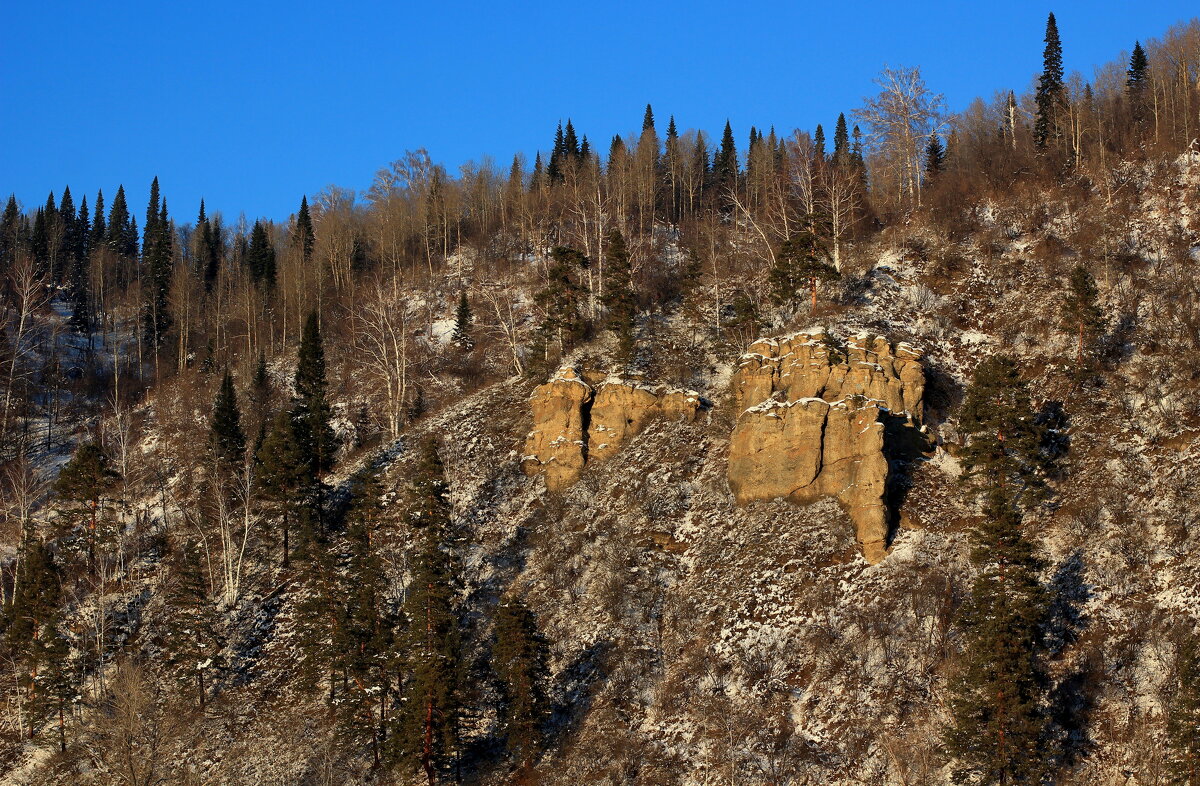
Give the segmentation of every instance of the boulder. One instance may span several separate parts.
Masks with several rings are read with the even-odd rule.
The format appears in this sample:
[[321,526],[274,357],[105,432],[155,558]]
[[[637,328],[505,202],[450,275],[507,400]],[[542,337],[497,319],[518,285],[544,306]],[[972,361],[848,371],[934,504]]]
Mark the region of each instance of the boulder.
[[924,380],[919,351],[906,344],[893,345],[885,339],[860,336],[838,348],[823,331],[813,331],[780,338],[757,340],[743,357],[731,383],[740,412],[731,438],[728,480],[738,504],[781,497],[802,505],[826,496],[837,498],[855,523],[857,538],[865,557],[874,564],[886,555],[889,517],[885,502],[889,475],[885,425],[888,418],[902,419],[910,429],[918,426],[922,416]]
[[587,463],[607,459],[617,452],[624,441],[642,430],[650,419],[656,416],[693,420],[700,405],[700,396],[695,392],[651,387],[638,382],[619,379],[606,379],[593,386],[584,381],[573,368],[565,367],[546,383],[536,388],[530,399],[533,417],[533,429],[526,438],[522,468],[527,475],[543,474],[548,488],[558,492],[577,481]]

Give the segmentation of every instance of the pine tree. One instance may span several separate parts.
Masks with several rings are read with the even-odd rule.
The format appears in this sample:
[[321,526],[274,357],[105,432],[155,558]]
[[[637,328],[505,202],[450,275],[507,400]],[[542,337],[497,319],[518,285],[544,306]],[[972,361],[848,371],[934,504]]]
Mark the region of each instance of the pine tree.
[[1054,14],[1050,13],[1047,20],[1043,58],[1043,69],[1035,95],[1037,110],[1034,129],[1034,139],[1038,150],[1044,150],[1050,142],[1059,140],[1061,133],[1060,123],[1065,99],[1063,60],[1061,44]]
[[936,178],[941,172],[944,166],[946,157],[945,150],[939,137],[936,132],[930,134],[925,152],[926,164],[925,170],[927,179],[932,180]]
[[408,626],[403,641],[407,678],[404,684],[404,699],[395,722],[396,732],[391,738],[393,755],[416,768],[423,770],[431,785],[447,767],[456,751],[458,723],[461,710],[459,693],[462,669],[460,649],[458,612],[455,605],[457,579],[455,565],[448,547],[449,507],[446,496],[446,485],[435,441],[427,440],[421,445],[420,462],[414,476],[409,499],[409,522],[417,534],[417,550],[412,559],[412,579],[402,608]]
[[1048,721],[1043,708],[1048,681],[1044,664],[1041,625],[1045,617],[1047,596],[1037,577],[1041,566],[1023,532],[1020,512],[998,487],[990,493],[982,523],[974,530],[972,559],[979,571],[959,621],[964,635],[964,663],[950,686],[949,708],[951,719],[943,734],[947,749],[954,758],[956,783],[974,777],[977,782],[993,784],[1042,784],[1049,768]]
[[276,257],[274,248],[261,221],[256,221],[252,229],[250,242],[245,261],[251,280],[257,285],[269,290],[274,288],[276,280]]
[[72,458],[62,469],[55,483],[54,488],[69,524],[73,524],[81,517],[85,518],[86,528],[85,538],[89,565],[95,566],[96,545],[98,541],[101,506],[108,492],[120,478],[119,474],[110,468],[108,456],[96,442],[89,442],[81,445]]
[[236,473],[244,461],[246,448],[246,438],[241,426],[241,419],[231,373],[226,369],[214,404],[210,425],[211,441],[214,453],[220,466],[227,472]]
[[1062,302],[1061,313],[1061,321],[1064,328],[1076,334],[1077,338],[1077,367],[1082,369],[1086,342],[1092,344],[1104,330],[1104,322],[1103,313],[1098,304],[1099,293],[1094,278],[1084,265],[1078,263],[1072,270],[1069,283],[1069,289]]
[[819,282],[836,280],[841,276],[834,266],[826,261],[827,255],[819,238],[811,228],[807,228],[783,242],[769,275],[772,301],[777,305],[789,305],[795,302],[803,286],[807,284],[810,290],[812,308],[816,309],[816,291]]
[[636,332],[637,300],[633,286],[630,259],[624,238],[619,230],[615,229],[609,235],[607,243],[606,288],[603,299],[607,314],[606,327],[615,334],[618,340],[617,356],[621,362],[628,363],[633,359]]
[[966,393],[959,417],[960,429],[966,439],[960,458],[966,479],[981,479],[988,484],[998,484],[1012,499],[1027,496],[1037,499],[1051,464],[1042,449],[1045,431],[1032,408],[1027,388],[1014,361],[1006,355],[997,355],[988,358],[977,367],[974,378]]
[[1177,650],[1175,687],[1171,694],[1168,705],[1168,763],[1171,770],[1171,786],[1200,786],[1200,636],[1185,626]]
[[49,716],[54,719],[58,732],[60,754],[67,750],[66,732],[66,720],[68,709],[80,696],[80,674],[75,661],[72,657],[71,644],[64,632],[64,626],[56,620],[47,626],[40,644],[41,674],[38,680],[38,686],[35,696],[39,701],[42,718]]
[[548,647],[532,612],[516,598],[498,605],[495,615],[495,643],[492,653],[492,663],[499,681],[501,699],[499,716],[507,751],[519,766],[529,765],[542,744],[545,725],[549,718],[549,703],[546,688],[549,680]]
[[465,289],[460,291],[460,297],[455,317],[455,324],[451,338],[453,343],[463,349],[468,351],[474,347],[474,341],[471,335],[471,328],[473,317]]

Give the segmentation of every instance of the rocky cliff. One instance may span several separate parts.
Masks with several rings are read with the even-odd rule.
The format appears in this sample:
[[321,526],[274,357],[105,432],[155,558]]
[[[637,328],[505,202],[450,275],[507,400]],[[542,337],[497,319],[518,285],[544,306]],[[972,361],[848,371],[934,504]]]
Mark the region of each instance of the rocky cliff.
[[867,560],[875,564],[885,556],[889,531],[889,515],[886,503],[889,476],[888,423],[919,428],[923,409],[924,376],[920,352],[906,343],[893,345],[884,338],[860,336],[841,346],[821,330],[755,342],[741,359],[732,383],[738,417],[730,443],[728,482],[739,504],[780,497],[804,505],[825,496],[837,498],[855,522],[857,539]]
[[692,420],[700,404],[699,393],[651,386],[632,381],[610,377],[591,386],[572,367],[563,367],[546,383],[536,388],[530,399],[533,417],[533,430],[527,435],[521,469],[528,475],[543,474],[548,488],[556,492],[572,485],[579,477],[587,463],[607,459],[617,452],[623,441],[640,431],[652,417],[663,416]]

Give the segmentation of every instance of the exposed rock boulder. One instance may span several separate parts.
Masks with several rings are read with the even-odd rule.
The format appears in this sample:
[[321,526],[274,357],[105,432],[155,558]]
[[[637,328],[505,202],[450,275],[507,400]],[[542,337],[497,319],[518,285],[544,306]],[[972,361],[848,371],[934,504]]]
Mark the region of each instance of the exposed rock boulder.
[[755,341],[741,361],[732,383],[740,413],[731,439],[728,480],[739,504],[782,497],[804,505],[826,495],[838,499],[851,516],[865,557],[873,564],[885,557],[889,526],[886,502],[889,474],[886,442],[889,421],[914,429],[920,423],[923,405],[924,375],[920,352],[907,344],[891,345],[886,339],[859,337],[839,348],[824,332],[816,331],[781,338]]
[[548,489],[559,491],[573,484],[579,477],[586,463],[605,459],[616,453],[623,442],[643,429],[647,422],[656,415],[692,421],[700,405],[700,396],[693,391],[669,390],[663,387],[653,388],[637,382],[619,379],[606,379],[593,387],[580,378],[573,368],[562,368],[548,383],[537,387],[530,399],[533,412],[533,429],[526,438],[522,467],[527,475],[544,474]]
[[527,435],[522,466],[527,475],[544,474],[547,487],[553,490],[560,490],[574,483],[582,472],[586,459],[586,419],[593,392],[592,388],[570,368],[563,368],[546,383],[536,388],[530,399],[533,415],[534,429]]

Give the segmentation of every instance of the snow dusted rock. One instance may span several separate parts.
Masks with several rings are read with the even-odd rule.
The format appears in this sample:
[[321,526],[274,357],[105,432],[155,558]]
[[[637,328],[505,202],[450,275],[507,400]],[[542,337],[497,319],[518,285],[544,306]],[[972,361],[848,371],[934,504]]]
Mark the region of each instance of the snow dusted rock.
[[848,342],[844,351],[836,347],[822,330],[775,339],[762,339],[751,345],[733,378],[734,396],[741,411],[731,437],[728,481],[739,504],[782,497],[803,505],[827,496],[837,498],[855,522],[857,538],[866,559],[874,564],[885,557],[889,525],[885,499],[889,469],[885,446],[886,422],[903,417],[907,428],[919,424],[923,405],[924,375],[919,351],[903,343],[894,348],[886,339],[861,336]]
[[574,369],[567,367],[561,369],[546,383],[536,388],[530,400],[533,411],[534,428],[527,436],[521,467],[527,475],[544,474],[547,487],[556,491],[568,487],[578,479],[586,460],[585,419],[592,397],[593,389],[577,375]]
[[545,474],[547,487],[558,492],[576,482],[586,462],[606,459],[615,454],[624,440],[642,430],[651,417],[664,416],[692,420],[699,406],[701,397],[695,392],[649,387],[640,383],[618,379],[607,380],[592,388],[571,368],[563,368],[547,384],[537,387],[531,399],[534,428],[527,437],[522,466],[527,475]]

